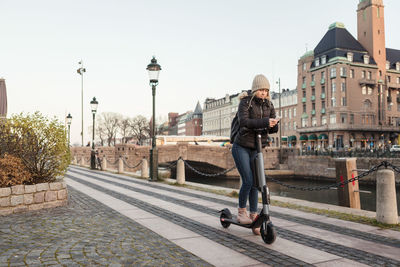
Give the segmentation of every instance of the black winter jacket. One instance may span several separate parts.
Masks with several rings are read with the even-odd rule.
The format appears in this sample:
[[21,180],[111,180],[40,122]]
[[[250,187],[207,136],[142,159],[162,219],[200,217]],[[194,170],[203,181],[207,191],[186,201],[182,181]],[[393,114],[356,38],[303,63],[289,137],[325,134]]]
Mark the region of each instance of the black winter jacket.
[[239,128],[240,126],[239,133],[235,139],[235,143],[239,144],[240,146],[252,149],[256,149],[256,139],[255,141],[256,134],[254,129],[264,129],[262,132],[262,147],[266,147],[268,138],[268,133],[274,133],[278,132],[278,124],[271,128],[269,126],[269,118],[276,118],[275,110],[272,102],[267,99],[264,100],[259,98],[250,96],[245,96],[240,102],[238,110]]

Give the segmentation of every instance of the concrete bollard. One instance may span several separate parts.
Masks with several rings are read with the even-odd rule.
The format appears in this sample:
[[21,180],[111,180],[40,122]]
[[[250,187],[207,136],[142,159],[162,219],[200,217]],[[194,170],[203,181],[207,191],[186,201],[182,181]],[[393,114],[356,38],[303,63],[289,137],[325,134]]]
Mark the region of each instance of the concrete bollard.
[[181,185],[184,184],[185,184],[185,165],[183,160],[181,159],[179,159],[177,163],[176,174],[176,183]]
[[[357,209],[361,209],[358,179],[357,181],[351,182],[343,186],[339,186],[337,190],[338,192],[338,201],[340,206],[348,207]],[[340,158],[335,160],[336,176],[336,182],[346,182],[354,177],[358,177],[356,162],[356,158]]]
[[105,171],[107,167],[107,160],[105,155],[104,154],[102,161],[102,169]]
[[146,159],[147,158],[143,158],[142,160],[141,173],[141,177],[144,178],[149,178],[149,170],[148,163]]
[[82,155],[81,160],[81,161],[80,165],[83,166],[84,166],[85,162],[85,159]]
[[398,224],[398,217],[396,195],[395,178],[393,170],[383,169],[377,172],[376,181],[377,181],[376,196],[376,218],[378,222],[388,224]]
[[121,156],[118,161],[118,173],[123,173],[124,171],[124,167],[123,163],[124,165],[123,160]]

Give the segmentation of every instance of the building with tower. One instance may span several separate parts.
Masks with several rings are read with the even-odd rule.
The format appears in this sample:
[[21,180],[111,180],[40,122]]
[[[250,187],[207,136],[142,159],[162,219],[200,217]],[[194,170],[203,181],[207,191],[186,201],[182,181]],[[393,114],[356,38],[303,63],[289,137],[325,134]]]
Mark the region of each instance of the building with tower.
[[400,126],[400,50],[386,48],[385,41],[384,12],[383,0],[360,0],[357,11],[358,27],[357,40],[350,34],[342,23],[333,23],[313,51],[310,51],[298,60],[298,79],[297,130],[300,146],[309,149],[331,149],[335,150],[383,148],[398,143]]

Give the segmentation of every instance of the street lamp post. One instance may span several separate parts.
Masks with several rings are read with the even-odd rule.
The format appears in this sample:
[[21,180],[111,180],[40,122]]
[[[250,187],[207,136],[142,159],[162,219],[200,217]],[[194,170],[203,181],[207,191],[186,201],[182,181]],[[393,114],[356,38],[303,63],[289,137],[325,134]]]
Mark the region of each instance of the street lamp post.
[[83,62],[82,60],[78,63],[82,66],[81,67],[77,69],[77,73],[81,75],[81,117],[82,115],[81,122],[82,122],[81,129],[81,133],[82,147],[84,146],[84,142],[83,127],[83,116],[84,118],[83,111],[83,75],[86,71],[86,70],[83,66]]
[[278,84],[279,88],[279,116],[280,120],[279,125],[279,162],[282,163],[282,143],[282,125],[283,121],[282,117],[281,102],[281,86],[280,77],[276,83]]
[[93,114],[93,128],[92,141],[91,158],[91,169],[95,169],[96,168],[95,157],[95,147],[94,143],[95,135],[95,115],[97,110],[98,102],[94,96],[91,102],[90,102],[92,114]]
[[161,68],[154,56],[153,57],[150,64],[148,65],[146,69],[147,69],[149,74],[150,84],[152,88],[152,103],[153,101],[152,110],[152,127],[151,134],[152,142],[152,146],[150,150],[150,181],[157,181],[158,175],[158,152],[156,147],[155,132],[155,103],[156,87],[158,84],[158,79]]
[[72,121],[72,117],[70,113],[69,113],[66,118],[66,120],[68,127],[68,148],[70,145],[70,126]]

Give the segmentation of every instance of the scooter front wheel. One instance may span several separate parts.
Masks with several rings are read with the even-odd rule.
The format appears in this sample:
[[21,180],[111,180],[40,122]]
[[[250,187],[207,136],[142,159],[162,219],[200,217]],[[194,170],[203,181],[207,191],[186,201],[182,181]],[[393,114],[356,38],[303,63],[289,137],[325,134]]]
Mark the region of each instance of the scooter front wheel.
[[273,222],[265,222],[263,223],[262,223],[260,231],[263,241],[267,244],[271,244],[275,241],[276,237],[276,232],[272,223]]
[[225,219],[232,219],[232,215],[230,211],[228,210],[230,209],[224,209],[219,212],[221,212],[220,219],[221,224],[224,228],[228,228],[231,224],[231,223],[224,220]]

